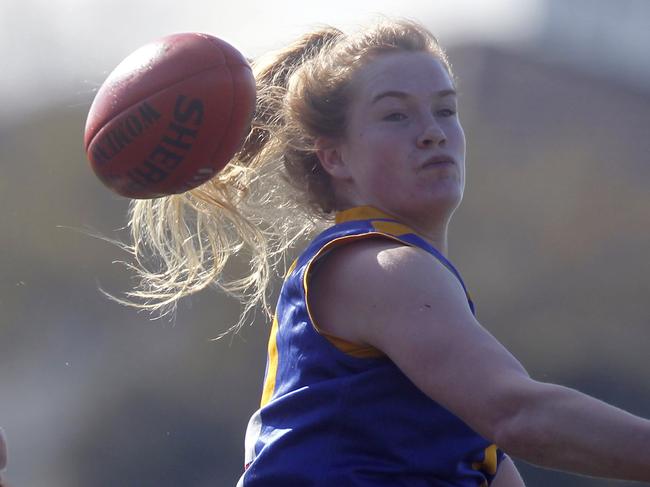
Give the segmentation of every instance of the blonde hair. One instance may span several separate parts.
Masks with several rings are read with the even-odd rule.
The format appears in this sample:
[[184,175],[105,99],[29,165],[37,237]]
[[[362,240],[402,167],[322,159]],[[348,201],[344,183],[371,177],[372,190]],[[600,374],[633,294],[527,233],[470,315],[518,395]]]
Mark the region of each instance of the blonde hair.
[[[433,35],[417,23],[403,20],[380,23],[355,35],[347,35],[335,28],[326,27],[303,36],[286,48],[252,62],[258,88],[256,111],[251,129],[240,151],[221,173],[208,182],[186,193],[152,200],[133,200],[130,209],[129,226],[134,243],[128,247],[135,260],[131,266],[140,278],[140,284],[123,303],[165,314],[174,310],[179,299],[213,285],[241,300],[244,305],[240,320],[231,330],[241,326],[249,312],[260,304],[268,314],[268,289],[274,267],[278,265],[295,242],[311,233],[318,224],[331,219],[332,212],[338,209],[330,179],[319,163],[314,146],[317,136],[341,138],[345,137],[347,108],[353,93],[352,79],[357,70],[376,56],[384,53],[406,51],[426,51],[437,57],[451,74],[451,68],[444,52]],[[248,252],[251,268],[241,277],[227,277],[231,257]]]

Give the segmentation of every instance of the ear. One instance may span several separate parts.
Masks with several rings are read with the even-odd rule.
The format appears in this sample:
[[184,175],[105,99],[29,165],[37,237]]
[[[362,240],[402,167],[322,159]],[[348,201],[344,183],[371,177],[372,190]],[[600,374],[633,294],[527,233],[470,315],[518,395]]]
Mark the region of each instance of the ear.
[[349,179],[350,177],[349,169],[342,155],[341,144],[340,142],[328,137],[318,137],[315,142],[316,154],[324,170],[331,176],[336,179]]

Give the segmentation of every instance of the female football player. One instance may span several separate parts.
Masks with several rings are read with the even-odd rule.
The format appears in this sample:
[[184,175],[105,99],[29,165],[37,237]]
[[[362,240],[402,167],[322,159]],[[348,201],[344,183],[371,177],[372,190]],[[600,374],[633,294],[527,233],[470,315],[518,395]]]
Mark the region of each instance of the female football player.
[[[650,482],[650,422],[566,387],[537,381],[475,318],[474,307],[461,276],[448,258],[448,225],[463,196],[465,184],[465,137],[458,113],[458,96],[450,63],[434,36],[416,22],[384,22],[352,35],[330,27],[307,34],[283,50],[253,62],[259,91],[257,110],[252,129],[240,153],[216,179],[183,195],[133,203],[131,220],[137,256],[150,249],[161,257],[165,267],[157,273],[143,270],[144,286],[139,296],[164,306],[213,282],[230,292],[241,292],[249,308],[264,301],[270,271],[290,246],[311,231],[315,221],[330,225],[312,239],[286,273],[273,319],[261,406],[251,418],[246,435],[246,467],[238,486],[481,486],[514,487],[523,485],[510,456],[545,467],[589,475]],[[230,256],[248,251],[253,271],[240,280],[226,281],[224,270]]]

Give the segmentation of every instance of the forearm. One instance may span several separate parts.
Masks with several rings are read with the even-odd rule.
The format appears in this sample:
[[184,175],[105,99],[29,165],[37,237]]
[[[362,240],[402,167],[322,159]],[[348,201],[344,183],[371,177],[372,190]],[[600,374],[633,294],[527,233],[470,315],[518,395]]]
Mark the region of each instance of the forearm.
[[513,417],[505,421],[496,438],[497,443],[511,455],[541,466],[595,476],[650,482],[650,421],[638,417],[574,390],[555,385],[535,383],[536,393],[528,395]]

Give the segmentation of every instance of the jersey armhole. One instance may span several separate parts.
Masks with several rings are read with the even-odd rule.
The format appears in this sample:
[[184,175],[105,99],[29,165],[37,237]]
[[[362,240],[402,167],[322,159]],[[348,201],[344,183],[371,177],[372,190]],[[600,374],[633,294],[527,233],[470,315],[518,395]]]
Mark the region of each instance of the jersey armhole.
[[305,267],[303,278],[303,290],[305,298],[306,309],[311,323],[316,332],[322,336],[341,352],[356,358],[381,358],[386,356],[381,350],[371,346],[363,345],[346,340],[325,331],[318,325],[312,313],[309,302],[309,281],[319,264],[321,264],[328,254],[337,248],[355,241],[371,238],[375,238],[386,239],[398,242],[404,245],[412,246],[413,245],[400,239],[392,235],[378,232],[368,233],[344,236],[332,240],[322,247],[310,260]]

